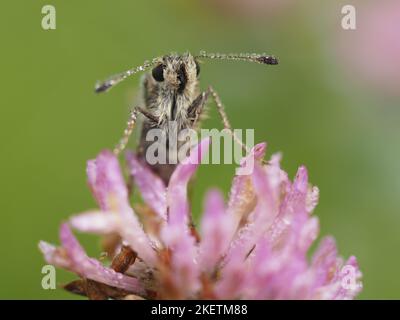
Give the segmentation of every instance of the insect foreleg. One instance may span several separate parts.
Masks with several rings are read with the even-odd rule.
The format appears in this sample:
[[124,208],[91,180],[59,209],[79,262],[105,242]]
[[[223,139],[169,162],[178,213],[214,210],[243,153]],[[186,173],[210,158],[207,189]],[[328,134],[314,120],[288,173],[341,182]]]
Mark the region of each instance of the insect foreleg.
[[211,96],[213,99],[218,112],[221,118],[224,128],[228,130],[232,136],[235,142],[237,142],[242,148],[245,152],[246,154],[250,154],[250,149],[235,135],[228,118],[223,105],[219,96],[212,86],[209,86],[208,90],[207,91]]
[[119,155],[125,148],[129,140],[129,138],[133,131],[137,118],[138,108],[136,107],[134,108],[133,108],[130,114],[129,121],[128,119],[126,130],[125,128],[123,136],[121,139],[114,149],[113,152],[115,155]]
[[197,129],[200,125],[202,119],[204,118],[205,114],[205,106],[207,101],[209,97],[209,92],[207,91],[200,94],[199,94],[189,107],[188,112],[189,118],[192,119],[193,127]]
[[153,115],[146,110],[140,107],[134,107],[130,113],[130,116],[125,130],[124,131],[123,136],[119,142],[114,149],[113,152],[115,155],[119,155],[126,147],[128,143],[130,137],[134,129],[137,120],[137,116],[139,112],[145,116],[145,117],[154,122],[158,122],[158,119]]

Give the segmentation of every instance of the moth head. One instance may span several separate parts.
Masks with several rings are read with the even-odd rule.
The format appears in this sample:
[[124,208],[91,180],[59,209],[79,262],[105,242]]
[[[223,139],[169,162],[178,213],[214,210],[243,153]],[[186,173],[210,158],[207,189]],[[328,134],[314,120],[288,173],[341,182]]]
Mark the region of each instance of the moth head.
[[172,54],[164,56],[153,68],[151,73],[154,80],[159,83],[159,85],[164,87],[169,90],[177,91],[178,93],[182,93],[188,87],[197,83],[200,70],[199,64],[193,56],[188,53],[181,55]]

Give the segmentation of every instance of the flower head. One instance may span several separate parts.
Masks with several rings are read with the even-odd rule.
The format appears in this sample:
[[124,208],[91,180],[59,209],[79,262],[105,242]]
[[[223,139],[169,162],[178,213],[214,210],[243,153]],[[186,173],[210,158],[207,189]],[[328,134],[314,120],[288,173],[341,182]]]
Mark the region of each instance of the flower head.
[[[133,153],[128,153],[127,162],[130,176],[139,190],[146,205],[130,205],[128,188],[117,159],[110,151],[104,151],[95,160],[89,161],[87,170],[89,184],[100,209],[73,216],[60,227],[61,248],[44,242],[40,242],[40,248],[49,263],[74,272],[82,278],[66,286],[69,290],[95,298],[120,298],[133,297],[165,299],[207,298],[212,299],[353,299],[362,287],[359,281],[361,275],[355,258],[351,257],[345,262],[338,256],[334,240],[330,237],[324,238],[310,261],[307,257],[308,250],[318,234],[319,228],[318,219],[311,214],[318,201],[318,188],[309,185],[306,167],[300,167],[293,183],[279,166],[280,156],[275,154],[266,165],[257,162],[251,175],[234,177],[229,199],[226,204],[220,191],[211,189],[206,196],[204,210],[199,230],[193,226],[187,192],[187,185],[199,165],[192,161],[186,161],[178,165],[167,186]],[[89,258],[72,233],[71,227],[79,231],[104,235],[116,239],[108,251],[113,263],[108,267],[95,259]],[[250,156],[260,161],[264,156],[266,144],[259,144],[253,148],[251,153],[242,162],[243,166]],[[197,158],[208,149],[209,140],[205,139],[191,153],[189,157]]]

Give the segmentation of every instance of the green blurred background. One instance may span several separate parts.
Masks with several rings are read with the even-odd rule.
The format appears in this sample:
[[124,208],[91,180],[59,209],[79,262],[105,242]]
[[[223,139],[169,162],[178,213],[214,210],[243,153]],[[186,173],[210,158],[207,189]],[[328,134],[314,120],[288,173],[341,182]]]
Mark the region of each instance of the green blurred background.
[[[75,297],[61,290],[42,290],[41,285],[43,259],[37,248],[40,238],[58,244],[58,225],[70,215],[96,206],[86,185],[85,162],[104,148],[111,148],[120,137],[130,108],[138,91],[139,77],[133,77],[107,94],[96,96],[92,90],[97,80],[171,51],[196,53],[202,49],[212,52],[267,52],[279,56],[281,64],[275,68],[241,62],[206,61],[202,66],[201,77],[202,87],[212,84],[220,93],[234,128],[255,128],[256,141],[269,141],[268,156],[277,151],[283,151],[283,166],[292,177],[300,164],[305,164],[309,170],[311,182],[319,186],[322,198],[315,212],[321,220],[321,234],[333,234],[336,238],[342,256],[356,254],[363,272],[364,289],[359,299],[400,298],[399,256],[400,236],[400,160],[400,103],[399,96],[382,93],[349,76],[348,69],[335,54],[336,42],[345,31],[340,28],[342,1],[287,1],[281,7],[276,1],[269,7],[244,14],[240,6],[235,10],[227,10],[223,0],[217,5],[211,0],[94,1],[62,0],[37,1],[3,0],[1,6],[0,32],[1,36],[1,146],[1,233],[0,298],[47,299],[70,299]],[[217,186],[227,192],[233,173],[233,166],[201,166],[194,194],[195,214],[201,213],[203,194],[208,187]],[[41,7],[46,4],[53,4],[57,11],[57,30],[44,31],[41,27]],[[92,255],[99,255],[98,238],[79,236]],[[213,110],[205,127],[221,127],[216,114]],[[74,277],[59,269],[56,282],[62,283]]]

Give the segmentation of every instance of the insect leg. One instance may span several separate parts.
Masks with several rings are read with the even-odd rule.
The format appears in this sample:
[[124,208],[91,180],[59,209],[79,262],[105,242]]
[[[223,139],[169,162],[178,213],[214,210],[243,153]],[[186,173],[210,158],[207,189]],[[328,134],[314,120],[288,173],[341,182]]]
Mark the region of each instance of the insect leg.
[[121,139],[114,149],[113,152],[115,155],[119,155],[125,148],[134,129],[137,118],[138,109],[136,106],[135,109],[134,107],[130,113],[129,121],[128,119],[126,130],[125,128],[123,136]]
[[139,111],[141,113],[150,120],[158,123],[158,119],[150,113],[144,109],[139,107],[134,107],[130,113],[129,121],[128,119],[126,130],[125,128],[123,136],[121,139],[114,149],[113,153],[118,156],[126,147],[128,143],[130,137],[134,129],[136,121],[137,121],[137,115]]
[[229,130],[230,133],[235,141],[236,142],[241,146],[244,151],[248,154],[250,153],[250,149],[235,135],[233,131],[223,105],[219,96],[212,86],[209,86],[208,91],[211,95],[215,103],[218,112],[221,118],[223,125],[225,129]]
[[205,115],[205,106],[210,94],[208,91],[199,94],[195,100],[192,103],[188,110],[188,115],[192,120],[193,126],[197,128],[200,126],[200,123],[202,119]]

